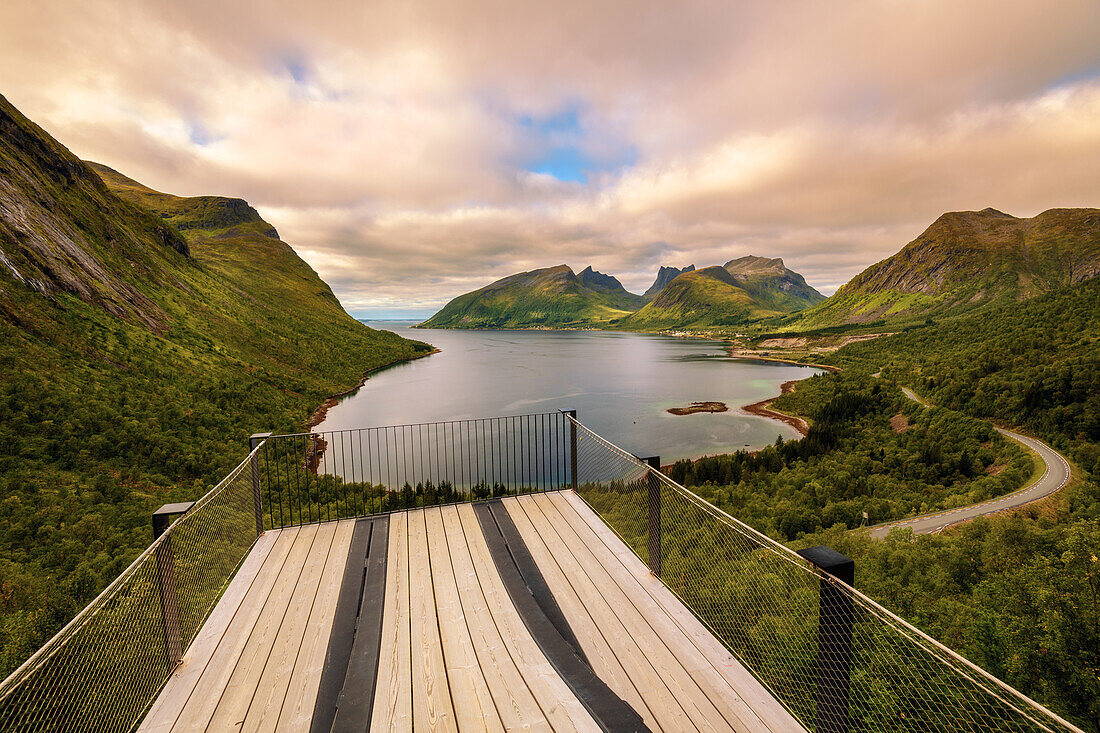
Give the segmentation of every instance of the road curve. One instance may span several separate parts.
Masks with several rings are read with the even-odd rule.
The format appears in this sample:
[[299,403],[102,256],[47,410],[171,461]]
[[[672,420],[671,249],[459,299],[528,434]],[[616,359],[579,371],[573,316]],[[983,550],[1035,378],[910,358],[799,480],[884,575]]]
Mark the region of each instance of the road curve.
[[[1037,453],[1045,465],[1045,470],[1039,478],[1013,493],[970,506],[923,515],[909,519],[877,525],[870,528],[871,536],[883,539],[893,528],[910,527],[917,534],[937,533],[948,526],[984,515],[1023,505],[1044,497],[1062,488],[1071,478],[1070,466],[1064,457],[1041,441],[998,427],[994,427],[999,433],[1022,444]],[[906,396],[926,407],[931,406],[906,387],[900,387]]]

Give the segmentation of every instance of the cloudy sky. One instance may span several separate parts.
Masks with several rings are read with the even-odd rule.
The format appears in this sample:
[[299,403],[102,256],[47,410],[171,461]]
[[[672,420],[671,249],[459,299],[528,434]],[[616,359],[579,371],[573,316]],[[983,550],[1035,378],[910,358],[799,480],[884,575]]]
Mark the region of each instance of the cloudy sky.
[[199,0],[4,0],[0,6],[0,93],[83,158],[103,162],[157,189],[183,195],[216,194],[246,198],[332,285],[347,309],[357,316],[426,316],[453,296],[513,272],[562,263],[610,272],[638,293],[650,284],[659,265],[717,264],[744,254],[779,256],[827,295],[864,267],[893,253],[944,211],[993,207],[1024,217],[1054,206],[1100,206],[1100,2],[933,1],[764,2],[443,0],[254,2]]

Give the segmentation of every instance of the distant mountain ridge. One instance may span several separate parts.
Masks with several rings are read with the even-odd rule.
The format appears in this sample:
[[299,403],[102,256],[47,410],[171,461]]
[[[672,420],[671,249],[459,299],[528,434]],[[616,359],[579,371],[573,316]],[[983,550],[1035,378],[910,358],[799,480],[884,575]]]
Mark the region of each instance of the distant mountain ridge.
[[549,327],[562,328],[601,325],[626,315],[640,307],[646,301],[643,297],[627,292],[616,278],[596,271],[589,266],[578,275],[565,264],[516,274],[503,278],[477,290],[457,297],[420,326],[427,328],[528,328]]
[[686,272],[690,272],[696,269],[694,263],[686,267],[681,269],[673,267],[661,266],[653,284],[647,289],[643,295],[650,298],[654,297],[669,283],[678,276]]
[[749,255],[729,261],[723,266],[714,266],[682,273],[674,278],[643,308],[619,322],[616,326],[630,330],[707,329],[736,326],[764,318],[791,313],[824,301],[825,297],[809,286],[801,275],[788,269],[780,258],[773,259]]
[[792,330],[883,321],[894,324],[967,314],[998,304],[1024,300],[1035,295],[1076,284],[1100,274],[1100,208],[1051,209],[1031,218],[1018,218],[992,208],[982,210],[944,213],[925,231],[896,254],[862,271],[827,301],[790,319],[783,329]]
[[428,346],[361,325],[346,313],[328,286],[245,201],[218,197],[178,197],[159,193],[104,167],[86,164],[0,96],[0,433],[6,464],[0,476],[5,504],[0,530],[0,560],[5,586],[20,589],[0,604],[2,678],[53,634],[149,544],[149,515],[161,504],[198,499],[244,457],[252,431],[296,432],[306,428],[312,412],[330,396],[358,385],[366,371],[426,353]]
[[786,268],[782,260],[750,256],[730,261],[725,268],[717,266],[696,270],[693,264],[685,268],[661,267],[653,288],[666,281],[656,295],[640,296],[627,292],[616,278],[595,271],[589,266],[577,276],[566,264],[508,276],[475,291],[457,297],[420,326],[427,328],[610,328],[626,330],[659,330],[689,327],[703,328],[739,324],[769,316],[783,315],[819,302],[824,297],[808,286],[802,276]]

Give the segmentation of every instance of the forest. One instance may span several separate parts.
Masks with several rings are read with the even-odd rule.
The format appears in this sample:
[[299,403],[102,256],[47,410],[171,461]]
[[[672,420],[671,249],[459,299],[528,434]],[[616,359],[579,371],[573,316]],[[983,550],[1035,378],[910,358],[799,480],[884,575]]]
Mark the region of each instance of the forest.
[[[672,466],[671,475],[742,520],[796,548],[827,544],[856,561],[856,587],[984,668],[1087,730],[1100,730],[1100,490],[1100,279],[998,309],[995,313],[931,324],[896,335],[850,345],[817,360],[842,367],[841,373],[807,379],[773,406],[811,418],[810,435],[751,454],[742,453]],[[894,530],[884,542],[856,530],[866,510],[869,524],[903,514],[969,502],[1007,491],[1028,477],[1020,450],[997,440],[986,420],[1022,429],[1050,443],[1071,459],[1075,478],[1070,485],[1045,500],[950,528],[941,534],[916,536],[908,529]],[[905,400],[890,382],[910,387],[937,407],[926,409]],[[888,419],[901,411],[911,427],[894,434]]]

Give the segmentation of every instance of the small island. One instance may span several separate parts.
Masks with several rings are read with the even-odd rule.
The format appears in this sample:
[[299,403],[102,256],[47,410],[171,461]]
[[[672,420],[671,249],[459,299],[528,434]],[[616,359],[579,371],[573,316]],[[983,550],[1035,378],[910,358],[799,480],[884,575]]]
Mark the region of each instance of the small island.
[[719,413],[729,411],[727,406],[724,402],[707,401],[705,402],[694,402],[689,406],[668,408],[667,412],[676,415],[689,415],[699,413]]

